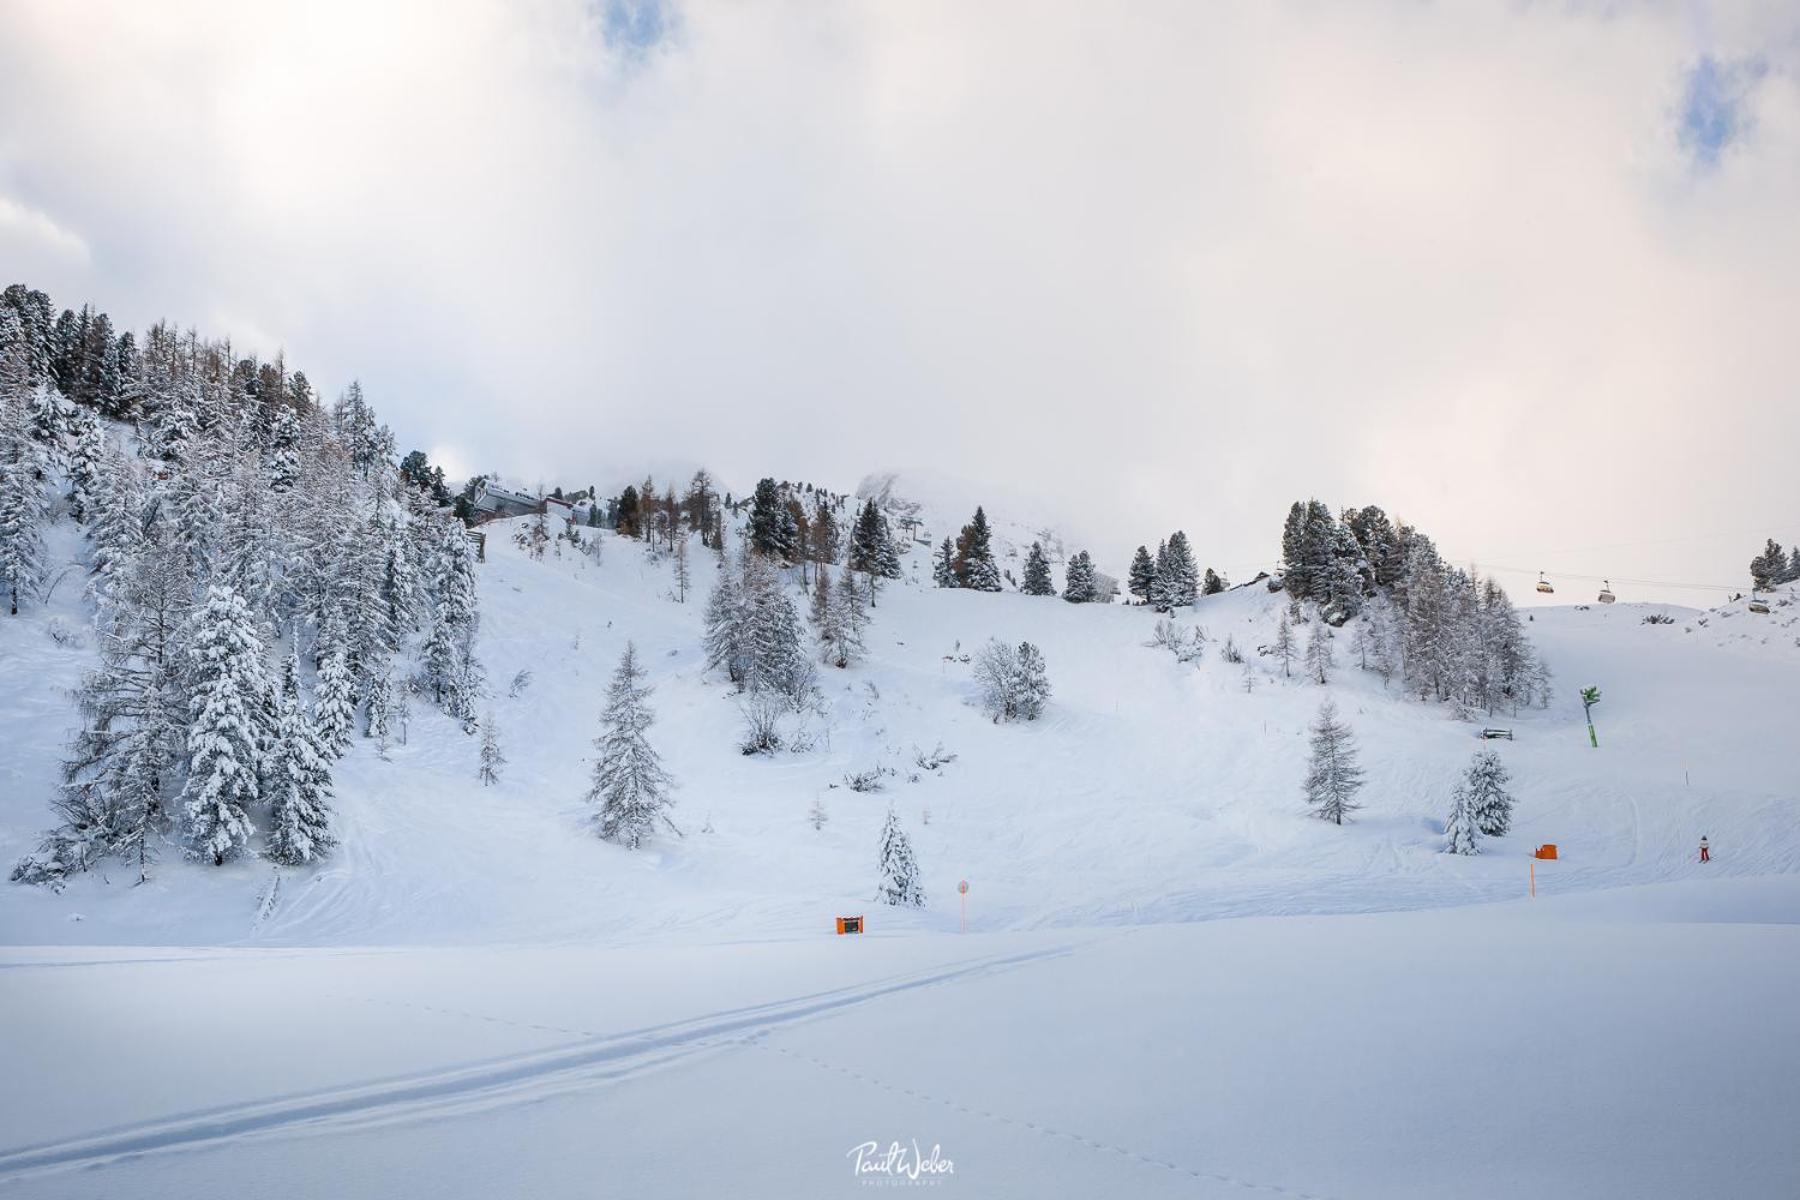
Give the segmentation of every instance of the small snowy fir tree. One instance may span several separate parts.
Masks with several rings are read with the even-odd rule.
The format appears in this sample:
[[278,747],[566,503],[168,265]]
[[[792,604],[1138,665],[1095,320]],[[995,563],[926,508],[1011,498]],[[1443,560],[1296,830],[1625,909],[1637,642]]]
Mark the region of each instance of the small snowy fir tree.
[[821,800],[815,799],[808,813],[807,819],[815,831],[820,831],[829,819],[828,814]]
[[254,830],[248,811],[258,798],[257,723],[255,709],[265,691],[262,642],[253,618],[237,592],[226,585],[212,585],[205,603],[191,618],[188,636],[192,722],[188,732],[189,776],[181,797],[189,842],[195,855],[220,865],[244,850]]
[[1040,716],[1051,693],[1044,657],[1039,649],[1031,642],[1022,642],[1017,651],[1015,685],[1017,714],[1025,720],[1035,720]]
[[881,832],[878,859],[879,880],[876,901],[895,906],[923,907],[925,896],[910,841],[902,827],[894,810],[890,806]]
[[933,577],[935,586],[941,588],[954,588],[960,586],[955,573],[955,551],[952,539],[946,536],[941,544],[938,552],[933,561]]
[[1055,592],[1048,560],[1040,542],[1033,542],[1028,552],[1023,570],[1023,580],[1020,588],[1024,594],[1034,596],[1053,596]]
[[659,821],[675,829],[667,814],[673,782],[645,735],[655,719],[649,704],[652,691],[632,643],[628,644],[608,688],[601,733],[594,744],[599,751],[587,800],[600,806],[598,825],[601,837],[635,850],[646,842]]
[[286,865],[301,865],[322,857],[336,844],[331,829],[331,777],[327,760],[311,723],[295,696],[284,693],[279,697],[279,715],[270,765],[264,776],[269,780],[271,808],[267,858]]
[[1305,651],[1305,665],[1308,676],[1321,685],[1328,683],[1330,669],[1334,664],[1334,656],[1329,631],[1325,623],[1321,622],[1313,627]]
[[1479,853],[1479,829],[1469,791],[1465,783],[1459,781],[1453,792],[1451,810],[1445,829],[1446,843],[1445,849],[1448,853],[1460,855],[1474,855]]
[[1495,751],[1485,750],[1476,753],[1466,774],[1464,785],[1480,832],[1487,836],[1504,836],[1510,831],[1514,801],[1506,786],[1510,779],[1510,774]]
[[490,711],[482,723],[482,735],[480,747],[478,777],[483,786],[490,786],[498,782],[500,770],[507,761],[502,751],[495,717]]
[[1311,730],[1311,756],[1304,784],[1306,800],[1320,818],[1342,825],[1346,816],[1361,806],[1354,799],[1363,784],[1363,771],[1357,764],[1357,751],[1352,730],[1339,721],[1335,704],[1327,699],[1321,706]]

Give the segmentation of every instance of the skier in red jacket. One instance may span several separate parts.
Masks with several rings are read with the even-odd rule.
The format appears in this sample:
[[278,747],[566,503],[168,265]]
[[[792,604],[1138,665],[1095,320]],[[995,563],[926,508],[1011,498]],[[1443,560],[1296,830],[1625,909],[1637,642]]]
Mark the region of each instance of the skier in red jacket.
[[1699,847],[1699,861],[1703,863],[1710,862],[1709,844],[1707,838],[1703,835],[1700,840]]

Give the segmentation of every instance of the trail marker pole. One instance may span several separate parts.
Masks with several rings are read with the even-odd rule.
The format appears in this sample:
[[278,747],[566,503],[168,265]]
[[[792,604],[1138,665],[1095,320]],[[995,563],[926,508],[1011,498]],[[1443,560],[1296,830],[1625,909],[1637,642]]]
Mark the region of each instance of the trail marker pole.
[[960,900],[961,911],[959,932],[966,933],[966,899],[969,889],[969,884],[967,879],[959,880],[958,889]]
[[1529,862],[1530,878],[1530,896],[1535,899],[1535,858]]

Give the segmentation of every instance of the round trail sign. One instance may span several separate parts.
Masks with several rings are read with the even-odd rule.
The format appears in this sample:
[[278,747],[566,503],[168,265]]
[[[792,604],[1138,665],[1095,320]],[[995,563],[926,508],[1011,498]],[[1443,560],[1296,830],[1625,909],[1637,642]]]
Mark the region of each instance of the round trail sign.
[[958,888],[959,893],[966,894],[969,890],[969,885],[967,879],[959,881]]

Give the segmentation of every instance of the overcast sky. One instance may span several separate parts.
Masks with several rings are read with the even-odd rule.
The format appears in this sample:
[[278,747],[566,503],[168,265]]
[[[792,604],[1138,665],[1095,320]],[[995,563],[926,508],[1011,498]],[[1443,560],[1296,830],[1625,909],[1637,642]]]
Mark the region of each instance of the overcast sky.
[[[582,485],[700,461],[740,486],[763,473],[852,487],[866,471],[917,466],[1031,497],[1115,570],[1134,545],[1183,525],[1204,561],[1242,572],[1272,558],[1284,508],[1297,497],[1382,505],[1424,527],[1460,561],[1740,587],[1763,535],[1800,540],[1800,6],[1546,3],[804,3],[444,2],[86,4],[0,0],[0,275],[47,289],[61,306],[90,299],[136,329],[163,315],[262,352],[280,348],[331,394],[356,375],[400,439],[458,467]],[[1717,597],[1621,586],[1626,596]]]

